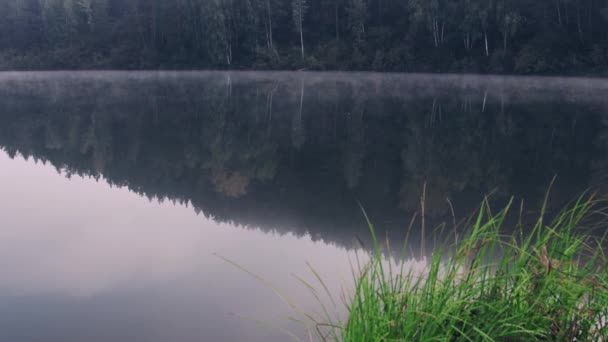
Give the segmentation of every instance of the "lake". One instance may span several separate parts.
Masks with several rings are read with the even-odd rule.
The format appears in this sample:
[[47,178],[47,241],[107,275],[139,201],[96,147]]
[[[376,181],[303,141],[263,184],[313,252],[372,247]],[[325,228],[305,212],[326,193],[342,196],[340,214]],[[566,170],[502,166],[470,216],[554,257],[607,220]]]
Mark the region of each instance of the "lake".
[[[345,317],[341,298],[350,294],[352,264],[372,245],[363,207],[382,238],[388,239],[396,252],[409,231],[408,266],[423,270],[430,251],[446,234],[433,234],[438,226],[458,235],[459,222],[470,215],[487,194],[497,206],[513,198],[522,217],[535,216],[554,177],[548,208],[557,208],[588,188],[606,194],[608,173],[608,82],[600,79],[340,73],[192,72],[48,72],[40,73],[0,73],[0,341],[286,341],[293,334],[306,340],[306,327],[288,318],[298,316],[292,305],[319,317],[322,309],[303,281],[312,284],[333,315]],[[311,267],[323,278],[337,305],[325,294]]]

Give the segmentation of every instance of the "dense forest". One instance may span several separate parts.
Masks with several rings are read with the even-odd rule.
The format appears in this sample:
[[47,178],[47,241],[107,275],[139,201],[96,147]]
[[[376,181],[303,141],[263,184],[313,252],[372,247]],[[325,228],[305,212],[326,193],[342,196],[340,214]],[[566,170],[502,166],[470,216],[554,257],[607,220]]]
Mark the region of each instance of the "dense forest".
[[187,68],[353,70],[437,72],[475,72],[541,74],[602,74],[608,70],[608,0],[152,0],[1,0],[0,9],[0,69],[183,69]]
[[430,75],[419,80],[408,77],[381,82],[374,76],[359,81],[315,79],[302,72],[300,79],[287,75],[263,78],[213,73],[189,77],[175,77],[172,73],[154,78],[136,73],[117,79],[106,75],[72,78],[68,72],[65,77],[32,75],[33,80],[0,81],[0,148],[13,157],[21,155],[50,163],[65,175],[81,175],[104,179],[114,186],[124,186],[152,200],[171,200],[186,204],[214,220],[267,230],[305,234],[347,246],[354,236],[370,237],[357,201],[361,201],[379,229],[387,229],[392,237],[404,233],[413,212],[418,211],[424,182],[427,224],[451,221],[451,209],[459,219],[474,211],[483,195],[492,192],[494,200],[506,200],[512,195],[525,199],[526,211],[542,204],[551,177],[558,175],[549,208],[556,208],[586,188],[605,191],[608,162],[608,126],[604,87],[594,94],[571,83],[559,88],[516,80],[510,83],[438,82],[425,89],[419,85],[432,83]]

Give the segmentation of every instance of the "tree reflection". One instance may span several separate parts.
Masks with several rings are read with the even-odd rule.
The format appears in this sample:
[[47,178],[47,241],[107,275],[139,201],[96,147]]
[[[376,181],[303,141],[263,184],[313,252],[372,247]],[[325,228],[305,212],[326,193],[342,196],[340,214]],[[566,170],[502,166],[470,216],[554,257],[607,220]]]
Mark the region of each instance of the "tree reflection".
[[448,200],[463,214],[473,209],[485,194],[492,193],[499,200],[514,194],[532,203],[541,202],[549,180],[558,174],[556,201],[564,201],[576,192],[590,186],[605,187],[608,144],[605,104],[597,99],[572,101],[558,95],[521,98],[494,86],[445,85],[435,79],[430,83],[371,80],[367,82],[346,79],[328,80],[310,78],[274,77],[212,73],[200,77],[84,78],[44,79],[0,84],[0,144],[13,158],[17,153],[49,162],[66,173],[99,177],[152,199],[191,203],[195,210],[219,221],[313,236],[348,245],[355,238],[368,235],[357,202],[361,202],[380,227],[402,232],[412,214],[419,209],[422,187],[426,182],[425,213],[433,225],[451,215]]

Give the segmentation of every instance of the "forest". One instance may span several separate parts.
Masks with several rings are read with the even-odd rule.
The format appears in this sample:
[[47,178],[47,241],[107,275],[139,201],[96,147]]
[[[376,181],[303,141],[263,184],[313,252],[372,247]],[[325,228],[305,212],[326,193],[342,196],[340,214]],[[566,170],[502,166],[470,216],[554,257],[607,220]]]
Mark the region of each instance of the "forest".
[[0,70],[87,69],[220,69],[345,70],[412,72],[450,72],[603,75],[608,69],[608,0],[148,0],[2,0],[0,7]]

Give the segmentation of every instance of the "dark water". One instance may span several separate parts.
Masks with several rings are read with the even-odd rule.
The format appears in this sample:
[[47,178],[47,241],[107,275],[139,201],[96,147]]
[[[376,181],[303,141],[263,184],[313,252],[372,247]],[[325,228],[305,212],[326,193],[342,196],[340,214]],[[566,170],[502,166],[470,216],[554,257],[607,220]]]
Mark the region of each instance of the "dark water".
[[[519,205],[524,200],[524,214],[532,215],[542,202],[550,180],[557,176],[549,205],[556,208],[586,188],[605,192],[608,173],[608,82],[601,80],[543,78],[509,78],[458,76],[281,73],[10,73],[0,74],[0,238],[0,341],[283,341],[291,338],[281,329],[306,337],[305,327],[286,318],[297,314],[263,282],[269,282],[304,310],[314,313],[320,309],[310,292],[293,275],[318,285],[305,263],[309,262],[324,278],[338,303],[341,293],[348,295],[354,250],[369,247],[369,235],[358,203],[362,204],[380,232],[399,242],[416,211],[420,217],[420,197],[425,187],[425,219],[428,227],[468,216],[487,193],[497,205],[513,196]],[[422,234],[416,222],[409,238],[418,243],[417,250],[433,243],[432,233]],[[263,278],[261,282],[217,256],[227,257]],[[424,257],[414,251],[407,265],[423,269]],[[340,303],[329,311],[345,318]]]

